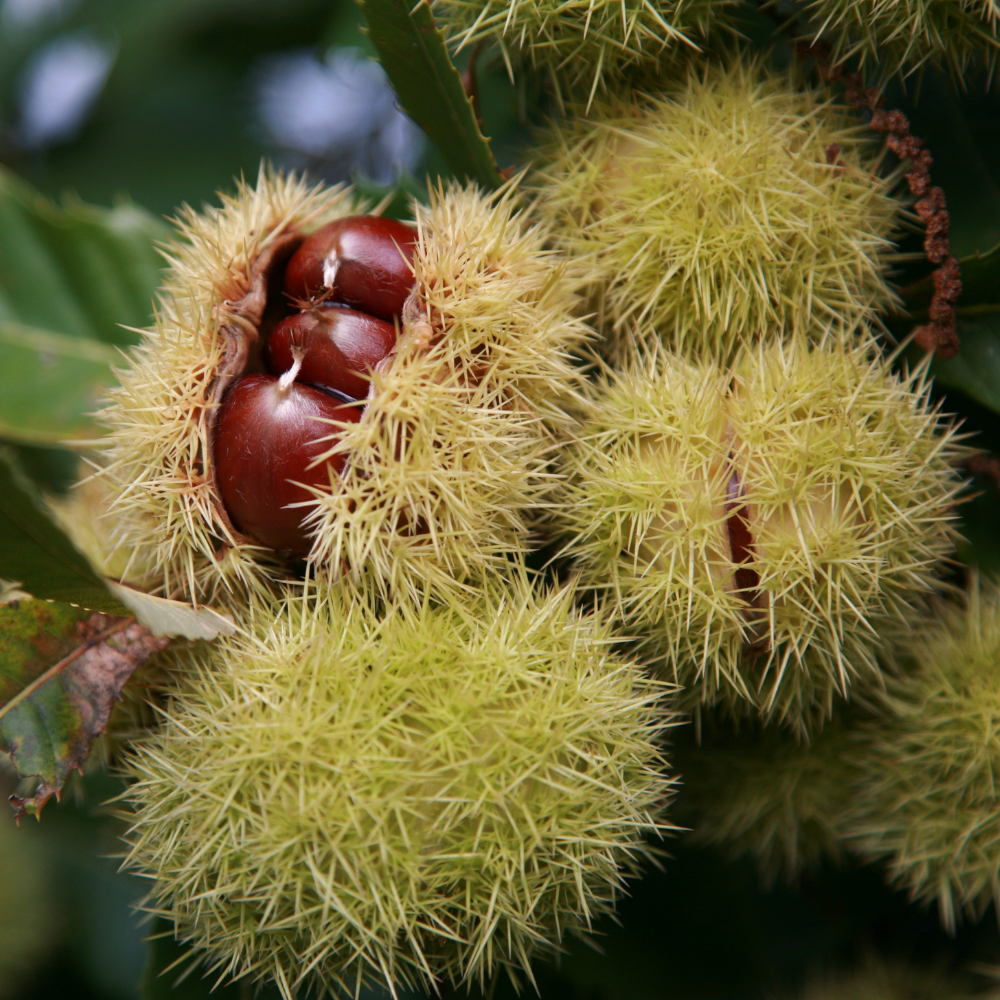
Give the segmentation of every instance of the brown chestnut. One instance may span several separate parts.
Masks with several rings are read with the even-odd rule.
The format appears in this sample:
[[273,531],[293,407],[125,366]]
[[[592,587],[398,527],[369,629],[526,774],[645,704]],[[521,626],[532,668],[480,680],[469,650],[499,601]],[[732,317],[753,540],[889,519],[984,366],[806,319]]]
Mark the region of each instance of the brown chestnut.
[[396,220],[374,216],[352,216],[327,224],[308,237],[289,260],[285,274],[284,291],[294,302],[324,296],[384,320],[400,316],[404,302],[415,284],[410,265],[417,234],[412,228]]
[[290,369],[294,364],[293,348],[300,348],[303,354],[297,381],[341,392],[354,399],[363,399],[368,395],[370,371],[393,350],[396,340],[396,329],[394,325],[352,309],[329,307],[313,309],[287,318],[278,324],[269,336],[265,357],[266,366],[272,374],[282,374]]
[[359,421],[362,408],[340,402],[316,388],[294,382],[294,372],[287,372],[292,378],[259,374],[247,375],[236,380],[223,398],[215,427],[214,454],[216,479],[223,504],[237,528],[263,546],[306,555],[312,543],[303,522],[310,509],[288,505],[314,499],[314,495],[298,483],[329,489],[331,474],[340,474],[347,458],[341,454],[310,468],[312,461],[330,448],[337,428],[324,420],[347,424]]

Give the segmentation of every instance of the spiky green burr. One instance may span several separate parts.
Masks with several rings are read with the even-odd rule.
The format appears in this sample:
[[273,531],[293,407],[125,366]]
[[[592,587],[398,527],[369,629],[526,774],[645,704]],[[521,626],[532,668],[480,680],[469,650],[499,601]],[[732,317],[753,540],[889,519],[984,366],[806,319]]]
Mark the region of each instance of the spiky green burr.
[[683,55],[697,54],[711,29],[725,19],[732,4],[718,0],[512,0],[432,0],[432,6],[449,40],[462,49],[482,40],[496,42],[512,75],[525,64],[547,71],[561,99],[572,99],[584,94],[589,104],[595,92],[617,82],[633,69],[653,70]]
[[819,38],[833,45],[833,61],[855,60],[864,68],[876,67],[886,76],[897,73],[907,75],[928,65],[945,66],[958,77],[971,68],[994,67],[1000,48],[998,29],[1000,6],[996,0],[827,0],[814,0],[801,4],[809,19],[803,35],[809,42]]
[[870,343],[829,337],[811,346],[803,339],[745,349],[729,367],[709,358],[697,364],[655,346],[628,370],[607,372],[595,386],[592,410],[573,446],[561,453],[566,482],[556,521],[585,585],[594,589],[621,615],[623,629],[682,686],[685,705],[722,704],[739,715],[751,708],[804,731],[830,713],[835,698],[847,696],[853,684],[879,684],[878,652],[893,629],[910,624],[925,596],[939,588],[935,573],[954,548],[955,497],[962,483],[953,465],[961,454],[953,425],[942,419],[929,398],[925,364],[909,375],[896,375]]
[[991,902],[1000,899],[1000,798],[995,780],[1000,763],[1000,590],[995,582],[973,578],[965,604],[946,608],[937,623],[931,623],[901,644],[900,655],[910,670],[890,682],[888,700],[895,718],[872,729],[873,747],[865,762],[866,777],[851,824],[858,848],[869,857],[884,859],[894,880],[916,899],[936,902],[943,924],[952,929],[962,912],[977,919]]
[[825,92],[803,86],[790,74],[766,70],[760,62],[735,58],[728,67],[692,67],[687,78],[660,96],[614,96],[597,100],[589,113],[557,123],[543,138],[535,184],[540,212],[552,222],[558,245],[573,259],[589,265],[594,306],[613,355],[622,356],[637,323],[675,348],[731,354],[738,342],[763,336],[773,329],[802,332],[834,324],[847,331],[895,300],[885,277],[898,204],[891,192],[894,181],[881,173],[870,141],[851,112],[835,104]]
[[372,396],[362,420],[344,431],[335,450],[349,455],[349,467],[338,488],[317,497],[312,558],[319,570],[374,582],[391,595],[405,593],[416,599],[428,588],[439,594],[508,570],[508,557],[525,549],[529,508],[543,503],[552,483],[548,464],[555,433],[566,426],[580,376],[569,358],[590,332],[573,314],[578,302],[563,259],[545,249],[546,231],[528,222],[510,190],[498,197],[454,185],[431,190],[428,206],[414,205],[415,223],[420,235],[413,263],[420,308],[407,321],[392,367],[374,374]]
[[870,957],[863,965],[852,973],[835,975],[830,973],[814,979],[797,997],[801,1000],[973,1000],[977,997],[986,1000],[996,994],[982,992],[966,977],[954,974],[946,975],[942,969],[932,967],[928,968]]
[[[389,594],[455,591],[504,570],[526,545],[525,512],[548,487],[546,451],[578,377],[567,356],[588,336],[586,326],[573,316],[577,297],[558,256],[545,248],[546,233],[517,209],[512,188],[489,197],[455,184],[432,192],[429,205],[414,207],[420,238],[414,261],[415,292],[403,320],[397,349],[378,366],[364,416],[340,436],[334,451],[349,453],[346,471],[319,493],[309,521],[316,535],[310,558],[313,575],[375,581]],[[290,573],[290,559],[243,536],[222,503],[212,467],[214,419],[227,384],[244,373],[251,348],[266,334],[261,317],[281,304],[267,300],[270,278],[295,246],[288,243],[327,221],[365,210],[353,193],[262,171],[255,188],[245,184],[219,208],[183,215],[154,329],[145,331],[102,415],[108,427],[101,478],[110,484],[114,544],[131,559],[122,572],[147,589],[195,601],[242,604],[249,594],[261,595]]]
[[658,744],[667,720],[665,688],[610,652],[608,633],[598,621],[575,613],[569,591],[536,595],[523,583],[462,607],[400,606],[378,616],[348,588],[334,589],[320,605],[296,600],[280,616],[263,615],[260,633],[193,662],[159,732],[138,747],[130,759],[132,819],[130,867],[154,879],[152,907],[176,922],[177,936],[203,950],[217,970],[275,979],[286,997],[311,986],[319,996],[369,980],[432,987],[443,982],[483,982],[499,967],[528,971],[532,956],[557,949],[560,939],[610,910],[647,849],[645,837],[665,830],[662,809],[671,787]]
[[842,713],[805,741],[779,728],[744,725],[737,730],[702,717],[697,740],[686,730],[674,749],[673,762],[684,779],[673,814],[679,825],[691,828],[690,838],[694,843],[720,846],[731,857],[749,856],[756,864],[763,882],[769,886],[780,878],[791,882],[823,861],[840,860],[845,854],[844,826],[858,778],[856,731]]
[[211,602],[265,590],[271,577],[282,575],[281,561],[273,552],[237,539],[210,477],[212,392],[233,348],[223,329],[240,330],[246,322],[237,312],[240,301],[252,289],[256,262],[292,229],[314,226],[364,210],[361,202],[348,190],[311,187],[297,177],[272,174],[262,168],[255,187],[241,182],[234,196],[223,196],[221,206],[198,213],[187,207],[177,221],[178,235],[165,252],[170,267],[159,295],[154,325],[132,351],[102,416],[109,433],[102,442],[104,463],[101,475],[110,487],[115,543],[132,557],[124,573],[139,584],[172,597]]

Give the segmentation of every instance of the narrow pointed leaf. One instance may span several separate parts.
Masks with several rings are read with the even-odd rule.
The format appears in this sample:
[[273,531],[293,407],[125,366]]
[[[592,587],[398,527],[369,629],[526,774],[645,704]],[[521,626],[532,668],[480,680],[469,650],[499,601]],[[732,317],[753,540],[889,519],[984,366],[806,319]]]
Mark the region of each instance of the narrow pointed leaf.
[[162,262],[154,244],[166,235],[165,226],[140,208],[127,204],[104,210],[75,201],[58,206],[0,167],[0,345],[5,361],[0,367],[0,436],[22,444],[54,445],[67,440],[93,438],[97,433],[92,416],[102,388],[114,383],[111,366],[119,358],[114,348],[134,344],[137,335],[125,327],[146,327],[152,319],[152,297],[160,282]]
[[31,486],[21,474],[7,451],[0,449],[0,578],[19,582],[25,590],[37,598],[61,601],[114,615],[129,616],[131,610],[111,593],[100,576],[64,533],[44,512]]
[[465,92],[459,72],[452,62],[442,35],[426,2],[411,7],[411,0],[363,0],[362,5],[371,39],[403,109],[429,136],[457,176],[476,182],[489,191],[503,182],[487,140],[480,131],[472,104]]

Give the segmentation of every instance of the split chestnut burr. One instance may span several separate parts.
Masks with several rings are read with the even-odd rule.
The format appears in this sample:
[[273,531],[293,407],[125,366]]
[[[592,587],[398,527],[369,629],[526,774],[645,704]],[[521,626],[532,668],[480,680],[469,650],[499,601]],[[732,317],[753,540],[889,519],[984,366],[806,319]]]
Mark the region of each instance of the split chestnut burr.
[[311,546],[308,515],[317,491],[332,491],[348,460],[344,453],[321,460],[348,426],[363,418],[363,401],[369,394],[372,370],[394,350],[403,306],[414,285],[411,261],[418,234],[404,223],[372,216],[353,216],[330,223],[306,238],[288,261],[282,282],[286,299],[302,310],[279,321],[267,338],[262,355],[268,374],[245,374],[235,380],[222,399],[214,433],[215,476],[222,502],[236,529],[263,546],[306,556]]

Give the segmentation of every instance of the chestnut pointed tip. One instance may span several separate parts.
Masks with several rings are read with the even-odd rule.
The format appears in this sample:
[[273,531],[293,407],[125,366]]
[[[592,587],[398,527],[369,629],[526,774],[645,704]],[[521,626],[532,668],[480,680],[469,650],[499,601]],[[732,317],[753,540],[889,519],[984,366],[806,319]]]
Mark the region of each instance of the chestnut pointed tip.
[[297,381],[341,394],[352,400],[367,398],[371,382],[371,375],[381,360],[395,348],[397,336],[396,326],[349,308],[327,307],[289,317],[277,325],[270,335],[266,359],[269,371],[274,375],[281,375],[293,365],[292,349],[297,345],[305,352],[301,367],[296,377]]
[[412,255],[418,236],[413,228],[396,220],[375,216],[350,216],[327,224],[307,238],[292,257],[286,269],[284,291],[292,301],[313,298],[325,288],[332,298],[384,320],[398,316],[413,284]]

